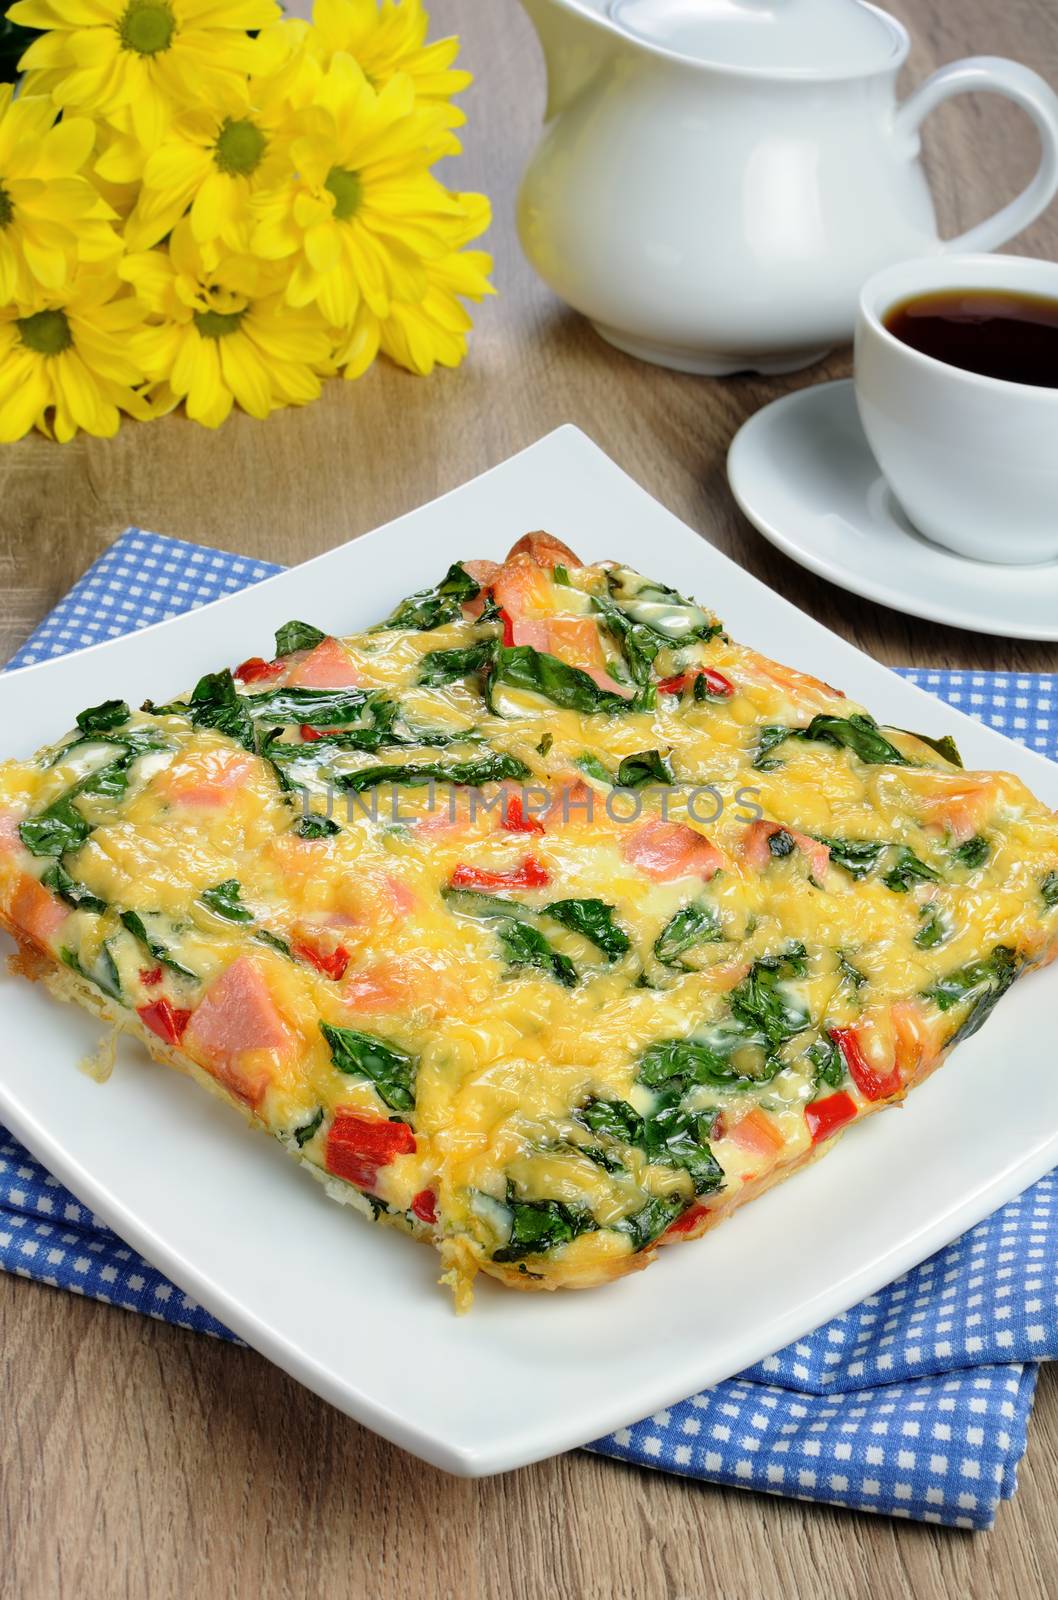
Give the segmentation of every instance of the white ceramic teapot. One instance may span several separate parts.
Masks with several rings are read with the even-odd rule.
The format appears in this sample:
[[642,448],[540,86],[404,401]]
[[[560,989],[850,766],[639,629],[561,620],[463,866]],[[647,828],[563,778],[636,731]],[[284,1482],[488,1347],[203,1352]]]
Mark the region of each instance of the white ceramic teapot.
[[[605,339],[631,354],[681,370],[714,375],[745,369],[775,373],[806,366],[852,334],[859,287],[875,270],[899,259],[932,252],[991,251],[1033,221],[1058,190],[1058,95],[1029,67],[983,56],[944,67],[899,105],[894,84],[910,43],[903,27],[881,10],[857,0],[522,0],[545,47],[549,79],[546,131],[525,175],[519,199],[519,228],[524,250],[541,276],[565,301],[588,316]],[[941,242],[919,152],[919,126],[930,110],[951,95],[980,90],[1003,94],[1026,109],[1044,146],[1039,172],[1023,193],[986,221],[956,239]]]

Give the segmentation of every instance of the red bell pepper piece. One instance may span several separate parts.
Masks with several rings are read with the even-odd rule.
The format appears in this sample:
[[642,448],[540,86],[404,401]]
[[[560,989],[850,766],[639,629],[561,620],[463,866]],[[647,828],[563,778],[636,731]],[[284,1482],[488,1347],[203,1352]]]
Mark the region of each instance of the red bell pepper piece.
[[812,1102],[805,1109],[805,1117],[813,1145],[825,1139],[840,1127],[855,1117],[857,1110],[855,1102],[847,1092],[840,1091],[823,1099]]
[[279,675],[285,670],[286,660],[279,658],[269,662],[259,657],[252,657],[242,663],[233,670],[233,677],[244,684],[273,678]]
[[437,1220],[436,1196],[432,1190],[426,1189],[414,1195],[411,1204],[411,1210],[419,1219],[429,1224],[435,1224]]
[[705,680],[707,691],[711,698],[723,699],[730,698],[734,693],[734,686],[724,675],[713,669],[699,667],[658,682],[657,687],[663,693],[679,695],[692,685],[697,677]]
[[316,742],[341,733],[345,731],[339,728],[333,729],[318,729],[306,724],[301,724],[299,730],[302,742]]
[[498,607],[499,615],[502,626],[502,644],[506,649],[514,646],[514,626],[512,618],[504,608]]
[[708,1211],[706,1206],[699,1204],[693,1204],[665,1230],[666,1235],[680,1235],[691,1231]]
[[339,1107],[327,1136],[325,1151],[325,1166],[330,1173],[366,1189],[371,1189],[381,1169],[400,1155],[415,1153],[417,1146],[413,1130],[403,1122],[363,1116]]
[[855,1029],[851,1027],[833,1027],[828,1030],[831,1038],[841,1052],[850,1075],[862,1095],[870,1101],[876,1101],[897,1093],[901,1086],[900,1074],[895,1067],[882,1077],[866,1058]]
[[294,941],[291,947],[294,955],[312,966],[326,977],[339,981],[344,975],[350,962],[350,954],[344,946],[339,945],[330,951],[322,949],[305,941]]
[[151,969],[140,969],[139,974],[140,979],[143,984],[148,987],[154,986],[161,982],[163,974],[161,966],[156,966]]
[[162,998],[136,1010],[143,1024],[169,1045],[178,1045],[188,1025],[192,1014],[191,1010],[174,1008],[166,998]]
[[502,823],[503,829],[510,832],[542,835],[545,831],[544,824],[537,818],[526,814],[521,797],[515,793],[507,797]]
[[506,872],[498,872],[463,864],[457,865],[452,874],[450,887],[470,889],[525,888],[543,887],[549,884],[551,880],[549,871],[533,857],[527,857],[518,867]]

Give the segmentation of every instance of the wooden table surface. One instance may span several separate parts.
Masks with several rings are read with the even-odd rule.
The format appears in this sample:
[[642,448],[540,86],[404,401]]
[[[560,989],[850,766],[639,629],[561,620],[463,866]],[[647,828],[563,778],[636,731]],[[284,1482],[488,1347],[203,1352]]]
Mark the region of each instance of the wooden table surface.
[[[1058,1561],[1058,1382],[1044,1369],[1019,1493],[988,1536],[974,1536],[690,1483],[577,1453],[487,1482],[459,1482],[413,1460],[341,1416],[256,1355],[12,1277],[0,1278],[0,1592],[14,1600],[229,1596],[491,1600],[508,1595],[642,1598],[891,1595],[1053,1595]],[[849,372],[847,351],[793,379],[698,380],[638,364],[612,351],[533,279],[513,237],[513,192],[540,125],[544,79],[535,40],[515,0],[434,0],[436,27],[463,33],[465,61],[477,74],[458,185],[485,188],[494,200],[498,298],[482,309],[466,366],[423,383],[382,364],[357,385],[332,383],[319,404],[258,423],[239,415],[215,435],[176,418],[59,448],[37,438],[0,450],[0,660],[11,651],[127,522],[293,564],[447,491],[567,420],[579,425],[645,486],[710,540],[820,620],[887,662],[1030,670],[1055,669],[1055,647],[959,633],[858,600],[804,572],[767,546],[738,514],[725,485],[725,449],[741,421],[778,392]],[[945,231],[965,228],[1026,180],[1036,160],[1035,140],[1016,111],[992,99],[956,102],[931,119],[928,150]],[[943,62],[971,52],[1020,57],[1058,83],[1058,31],[1053,0],[902,0],[895,7],[916,33],[909,84]],[[1054,210],[1011,248],[1058,257],[1058,214]]]

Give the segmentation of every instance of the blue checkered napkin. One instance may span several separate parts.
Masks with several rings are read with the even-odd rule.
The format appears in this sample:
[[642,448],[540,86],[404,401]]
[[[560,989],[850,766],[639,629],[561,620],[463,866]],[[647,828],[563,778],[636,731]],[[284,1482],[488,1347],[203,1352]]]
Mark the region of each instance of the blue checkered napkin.
[[246,588],[282,570],[271,564],[130,528],[93,564],[8,663],[9,668],[27,666],[137,630]]
[[[594,1451],[705,1480],[968,1528],[989,1528],[999,1502],[1015,1492],[1039,1360],[1058,1358],[1058,1175],[1051,1174],[937,1255],[848,1312],[742,1374],[592,1445]],[[0,1268],[221,1338],[233,1335],[136,1255],[0,1129]],[[98,561],[9,663],[25,666],[174,615],[272,575],[274,566],[130,529]],[[909,669],[904,677],[1051,758],[1058,759],[1054,678]]]

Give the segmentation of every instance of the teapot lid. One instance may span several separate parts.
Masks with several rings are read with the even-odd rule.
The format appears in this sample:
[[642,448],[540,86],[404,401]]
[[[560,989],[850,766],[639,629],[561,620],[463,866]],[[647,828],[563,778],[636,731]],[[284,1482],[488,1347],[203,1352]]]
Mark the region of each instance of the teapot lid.
[[603,12],[628,35],[694,61],[742,69],[827,76],[863,73],[897,61],[905,41],[903,30],[885,13],[860,0],[603,0]]

